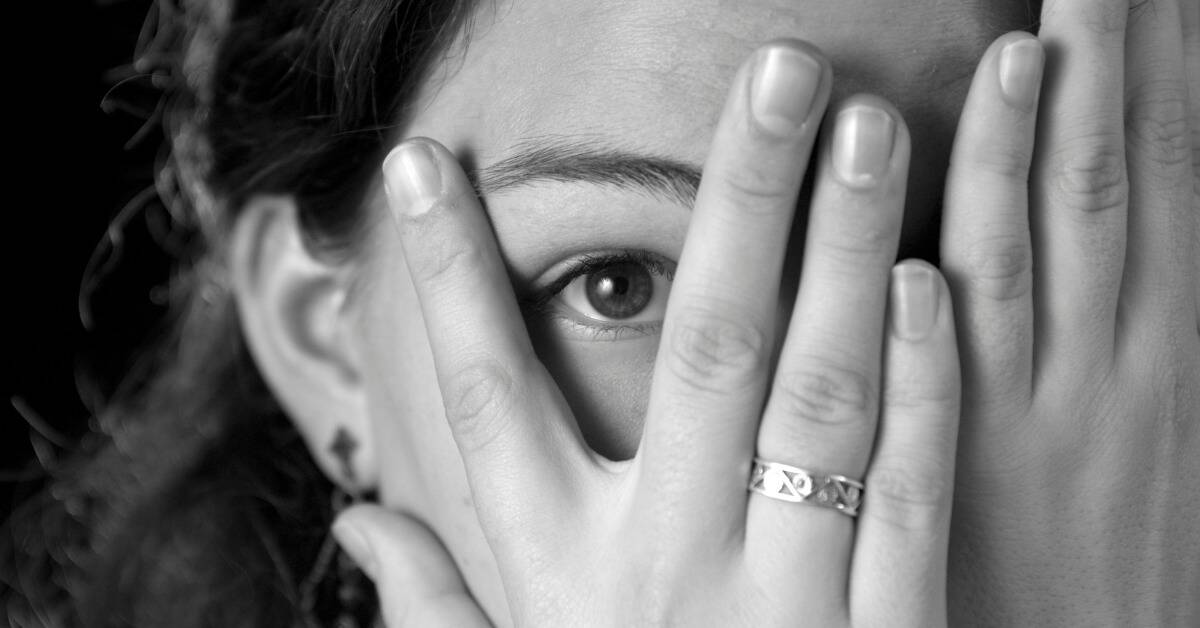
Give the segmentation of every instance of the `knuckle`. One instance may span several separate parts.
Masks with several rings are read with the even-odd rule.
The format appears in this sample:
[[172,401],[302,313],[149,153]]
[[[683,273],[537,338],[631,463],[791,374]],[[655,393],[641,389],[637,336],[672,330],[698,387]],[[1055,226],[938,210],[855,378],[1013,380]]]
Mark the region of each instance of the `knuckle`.
[[1193,192],[1196,197],[1200,197],[1200,116],[1195,123],[1195,128],[1191,132],[1191,159],[1193,175]]
[[1128,140],[1147,155],[1153,161],[1164,165],[1175,166],[1188,162],[1191,145],[1189,136],[1186,88],[1180,83],[1166,82],[1145,85],[1134,90],[1126,108],[1126,127]]
[[864,501],[868,503],[874,517],[887,522],[906,532],[932,534],[936,533],[949,510],[952,496],[952,481],[947,464],[941,464],[922,473],[913,469],[932,466],[931,459],[923,459],[901,466],[874,466],[866,478]]
[[989,237],[964,250],[970,290],[976,293],[997,301],[1008,301],[1022,298],[1029,295],[1032,289],[1032,248],[1022,237],[1013,235],[1000,235]]
[[745,389],[756,384],[765,369],[768,350],[768,336],[757,327],[708,310],[692,308],[675,319],[667,348],[666,362],[672,373],[686,384],[695,389],[709,392],[726,393]]
[[1123,146],[1107,135],[1087,138],[1062,151],[1054,157],[1051,178],[1059,200],[1069,208],[1085,214],[1106,213],[1111,210],[1120,210],[1126,205],[1128,198],[1128,188]]
[[814,240],[814,248],[816,253],[834,262],[834,268],[843,268],[855,277],[860,277],[863,266],[888,267],[894,254],[892,243],[897,233],[898,225],[882,224],[864,225],[857,229],[836,229],[829,233],[823,234]]
[[804,423],[842,426],[863,424],[873,417],[877,402],[878,388],[874,378],[868,376],[861,370],[840,365],[828,359],[806,357],[802,359],[804,367],[777,375],[777,381],[772,393],[772,403],[778,403],[785,414]]
[[[1192,168],[1193,198],[1195,201],[1200,202],[1200,128],[1192,132],[1192,146],[1191,150]],[[1197,120],[1197,126],[1200,127],[1200,120]],[[1196,206],[1197,211],[1200,211],[1200,206]]]
[[941,377],[934,379],[921,378],[921,381],[908,381],[886,387],[884,393],[884,404],[889,412],[903,411],[914,412],[920,415],[957,414],[949,411],[958,409],[959,401],[958,380],[950,377]]
[[1128,9],[1126,3],[1102,2],[1094,2],[1090,10],[1078,12],[1074,17],[1078,26],[1091,35],[1110,40],[1123,35],[1126,27]]
[[776,174],[761,166],[745,164],[741,167],[727,169],[719,175],[720,187],[722,199],[743,213],[776,213],[783,207],[790,205],[787,201],[794,192],[788,182],[783,180]]
[[476,244],[465,238],[430,238],[429,254],[417,256],[416,260],[410,261],[410,270],[415,281],[431,285],[440,285],[457,281],[483,267],[483,252]]
[[995,141],[970,147],[962,164],[961,173],[973,178],[982,173],[998,179],[1001,184],[1015,187],[1027,185],[1032,155],[1031,147],[1007,141]]
[[494,361],[484,361],[461,369],[448,378],[443,388],[444,403],[447,419],[453,428],[460,446],[472,450],[483,449],[498,436],[512,422],[507,420],[514,404],[515,390],[515,380],[507,370]]

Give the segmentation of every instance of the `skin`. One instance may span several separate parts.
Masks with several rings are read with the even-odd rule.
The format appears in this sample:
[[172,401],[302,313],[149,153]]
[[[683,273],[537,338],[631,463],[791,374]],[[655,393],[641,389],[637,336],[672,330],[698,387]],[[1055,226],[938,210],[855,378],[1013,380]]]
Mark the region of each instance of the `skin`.
[[[435,80],[404,135],[433,137],[455,152],[483,165],[496,162],[523,139],[555,135],[600,139],[607,144],[670,157],[697,166],[704,163],[730,80],[748,53],[764,41],[779,36],[804,38],[847,66],[832,85],[834,102],[867,85],[900,107],[921,151],[914,156],[909,207],[915,207],[913,224],[925,223],[938,203],[943,165],[961,101],[976,59],[995,34],[1023,23],[1023,10],[1003,20],[956,2],[933,3],[896,12],[885,1],[832,6],[827,3],[742,3],[697,10],[695,3],[625,3],[602,10],[593,3],[548,6],[534,2],[504,5],[479,17],[464,58],[450,62],[448,79]],[[679,260],[690,209],[635,193],[577,184],[541,184],[486,196],[486,201],[503,257],[518,285],[573,254],[615,246],[645,249]],[[482,537],[469,528],[475,518],[456,458],[436,397],[419,402],[411,392],[437,390],[432,377],[404,390],[395,386],[399,373],[434,373],[419,350],[371,356],[371,388],[385,392],[372,402],[374,416],[406,418],[384,421],[378,437],[385,442],[422,443],[411,452],[383,462],[383,501],[423,514],[456,555],[473,592],[488,609],[501,607],[495,585],[474,574],[491,569]],[[636,446],[648,393],[647,386],[658,338],[631,339],[618,343],[589,343],[574,337],[557,343],[556,357],[576,369],[573,381],[612,383],[589,398],[624,397],[604,408],[572,406],[612,457],[628,457]],[[365,339],[395,338],[397,321],[418,321],[412,300],[397,304],[391,290],[369,291],[380,298],[363,304]],[[380,287],[407,284],[390,238],[376,244]],[[415,326],[393,342],[362,341],[374,347],[421,347],[425,327]],[[564,11],[579,16],[566,30],[556,17]],[[553,39],[531,36],[550,27],[563,34]],[[793,287],[798,278],[794,261],[783,283]],[[442,493],[448,485],[457,487],[452,501]],[[893,54],[902,41],[911,54]],[[952,43],[943,39],[950,28],[956,33]],[[542,68],[529,77],[526,67]]]
[[[1153,623],[1183,623],[1195,610],[1177,603],[1195,582],[1196,534],[1158,505],[1173,494],[1183,512],[1196,514],[1197,501],[1182,480],[1195,474],[1197,394],[1195,203],[1187,126],[1169,125],[1172,108],[1196,116],[1195,99],[1154,89],[1184,75],[1183,40],[1155,36],[1178,21],[1177,6],[1126,26],[1123,4],[1048,1],[1042,32],[1053,61],[1040,120],[1035,107],[1012,105],[996,94],[997,52],[985,55],[952,161],[941,251],[959,315],[965,401],[952,557],[951,617],[1027,624],[1158,617]],[[538,448],[520,440],[522,421],[496,420],[464,433],[453,395],[439,394],[471,354],[452,351],[454,338],[495,344],[494,356],[520,355],[524,328],[512,324],[502,265],[519,292],[542,281],[565,258],[596,248],[638,248],[681,262],[676,282],[711,299],[723,296],[685,281],[718,273],[769,281],[717,285],[782,285],[778,300],[753,310],[778,341],[791,315],[803,236],[794,235],[775,275],[739,275],[737,260],[781,224],[720,246],[722,229],[688,237],[720,203],[686,204],[609,185],[541,182],[484,193],[496,260],[448,282],[441,310],[428,278],[456,257],[453,242],[490,242],[480,221],[426,231],[393,224],[381,194],[370,209],[378,219],[358,265],[334,268],[305,256],[287,198],[258,199],[236,232],[233,252],[244,325],[260,366],[333,478],[345,482],[326,448],[337,425],[349,425],[365,444],[357,459],[363,481],[378,483],[382,504],[416,519],[389,520],[379,510],[350,512],[338,538],[380,582],[386,613],[396,621],[426,612],[497,621],[554,622],[538,599],[586,600],[603,609],[604,594],[551,596],[554,567],[539,574],[513,555],[552,555],[563,547],[590,547],[599,534],[571,537],[550,504],[596,493],[579,460],[618,473],[655,464],[652,453],[616,467],[589,454],[571,430],[547,428]],[[831,110],[842,111],[844,94],[865,85],[885,97],[913,151],[907,194],[891,189],[893,222],[860,223],[852,231],[878,247],[860,281],[864,315],[883,323],[888,269],[901,240],[913,244],[939,200],[945,160],[967,77],[997,32],[1022,25],[1024,15],[987,15],[965,3],[925,3],[896,12],[888,3],[761,3],[673,12],[667,3],[608,8],[528,2],[481,15],[466,47],[432,78],[402,135],[435,137],[471,170],[493,166],[529,139],[569,135],[699,166],[735,149],[735,141],[711,145],[738,66],[760,42],[779,36],[807,38],[833,60]],[[635,451],[689,451],[695,470],[749,460],[760,414],[753,410],[725,442],[713,431],[690,435],[687,447],[648,447],[672,439],[648,427],[683,394],[657,382],[655,334],[602,343],[532,318],[527,329],[550,378],[530,390],[563,389],[565,403],[513,416],[575,418],[591,447],[612,459],[629,459]],[[949,509],[944,493],[906,494],[869,481],[885,514],[907,512],[899,537],[931,542],[908,560],[936,583]],[[822,462],[861,478],[887,449],[870,450],[875,414],[869,431],[796,440],[770,458],[802,465]],[[1122,103],[1140,105],[1149,124],[1131,127],[1125,195],[1096,195],[1087,156],[1126,147]],[[852,535],[836,513],[771,502],[773,521],[830,541],[845,570]],[[939,585],[918,596],[903,587],[874,589],[858,609],[832,604],[830,616],[870,619],[892,596],[920,602],[904,616],[915,625],[937,624]],[[689,502],[674,521],[705,521],[748,510],[711,497]],[[906,460],[909,487],[948,482],[948,466]],[[828,330],[861,340],[864,373],[890,340],[836,325]],[[805,168],[802,150],[781,162],[796,165],[751,181],[772,181]],[[809,326],[830,313],[806,308],[802,282],[796,318]],[[1164,543],[1129,542],[1116,517]],[[1100,489],[1095,480],[1110,469],[1132,469],[1131,459],[1144,463]],[[956,361],[944,350],[922,362],[925,373]],[[766,608],[768,623],[799,616],[787,606]],[[618,561],[613,582],[646,582]],[[754,406],[752,398],[717,406],[727,416]],[[1121,81],[1126,53],[1133,72],[1163,80]],[[871,533],[865,512],[856,543],[889,538]],[[665,578],[655,590],[689,589],[682,578]],[[594,499],[586,512],[599,518],[609,502]],[[806,352],[776,347],[781,363]],[[759,452],[780,439],[757,433]],[[708,560],[695,573],[727,573]],[[805,269],[833,257],[812,252]],[[940,447],[930,461],[947,460],[954,450]],[[781,578],[801,578],[785,559]],[[667,554],[687,574],[685,554]],[[907,199],[903,239],[897,211]],[[907,582],[895,571],[878,582]],[[545,21],[566,11],[578,19]],[[885,572],[855,565],[853,574]]]

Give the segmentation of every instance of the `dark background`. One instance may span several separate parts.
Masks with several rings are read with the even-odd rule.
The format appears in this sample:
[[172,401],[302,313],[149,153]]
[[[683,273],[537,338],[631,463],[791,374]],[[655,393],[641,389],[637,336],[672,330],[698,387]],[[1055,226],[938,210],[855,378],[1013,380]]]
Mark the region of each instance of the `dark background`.
[[[4,309],[10,312],[3,417],[0,421],[0,499],[4,515],[15,502],[43,487],[46,467],[52,467],[67,456],[91,422],[88,404],[106,397],[162,313],[154,295],[167,276],[169,261],[156,243],[153,205],[136,211],[128,204],[150,185],[162,139],[156,123],[134,143],[157,96],[149,78],[129,67],[151,0],[53,0],[10,4],[5,7],[7,62],[5,158],[8,180],[5,219],[7,286]],[[121,254],[104,256],[106,270],[89,283],[91,324],[86,330],[81,320],[80,294],[89,260],[102,247],[106,231],[126,206]]]

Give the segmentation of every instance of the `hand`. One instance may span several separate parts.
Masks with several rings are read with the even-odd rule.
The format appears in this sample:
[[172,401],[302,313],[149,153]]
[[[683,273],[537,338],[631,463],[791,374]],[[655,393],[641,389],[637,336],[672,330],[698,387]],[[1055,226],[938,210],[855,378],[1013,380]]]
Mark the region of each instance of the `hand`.
[[[1039,42],[1025,34],[1008,34],[983,59],[963,113],[948,180],[942,240],[943,266],[955,297],[963,362],[964,407],[951,552],[950,586],[952,623],[990,625],[1200,625],[1200,420],[1200,346],[1197,323],[1200,298],[1200,181],[1194,156],[1200,155],[1200,6],[1193,0],[1158,0],[1142,3],[1108,0],[1046,0]],[[1043,46],[1048,64],[1040,109],[1036,102]]]
[[484,614],[469,593],[451,557],[432,531],[414,518],[388,511],[374,504],[360,504],[348,508],[340,514],[333,530],[339,543],[366,574],[376,583],[384,622],[390,628],[478,628],[490,625]]
[[[760,50],[738,74],[715,135],[669,302],[640,447],[632,461],[606,461],[589,450],[552,379],[535,357],[484,213],[451,153],[430,140],[413,140],[399,146],[384,164],[386,186],[432,347],[445,410],[465,465],[479,519],[500,567],[513,622],[522,625],[851,625],[932,626],[945,625],[944,581],[958,396],[958,369],[948,292],[934,268],[920,262],[894,265],[910,150],[908,132],[893,107],[873,97],[852,97],[829,116],[810,216],[799,295],[777,366],[771,364],[781,268],[798,192],[829,96],[830,68],[809,45],[779,42]],[[866,496],[859,518],[810,504],[792,504],[746,491],[755,452],[765,459],[865,480]],[[393,594],[385,577],[378,582],[385,601]]]

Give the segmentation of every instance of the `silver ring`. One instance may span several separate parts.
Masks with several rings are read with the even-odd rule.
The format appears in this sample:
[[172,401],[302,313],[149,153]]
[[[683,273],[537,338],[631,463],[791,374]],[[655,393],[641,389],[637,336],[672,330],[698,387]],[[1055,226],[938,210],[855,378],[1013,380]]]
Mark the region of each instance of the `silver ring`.
[[821,475],[797,467],[755,458],[748,489],[771,498],[789,502],[806,503],[833,509],[851,517],[856,517],[862,502],[864,487],[862,482],[839,475]]

